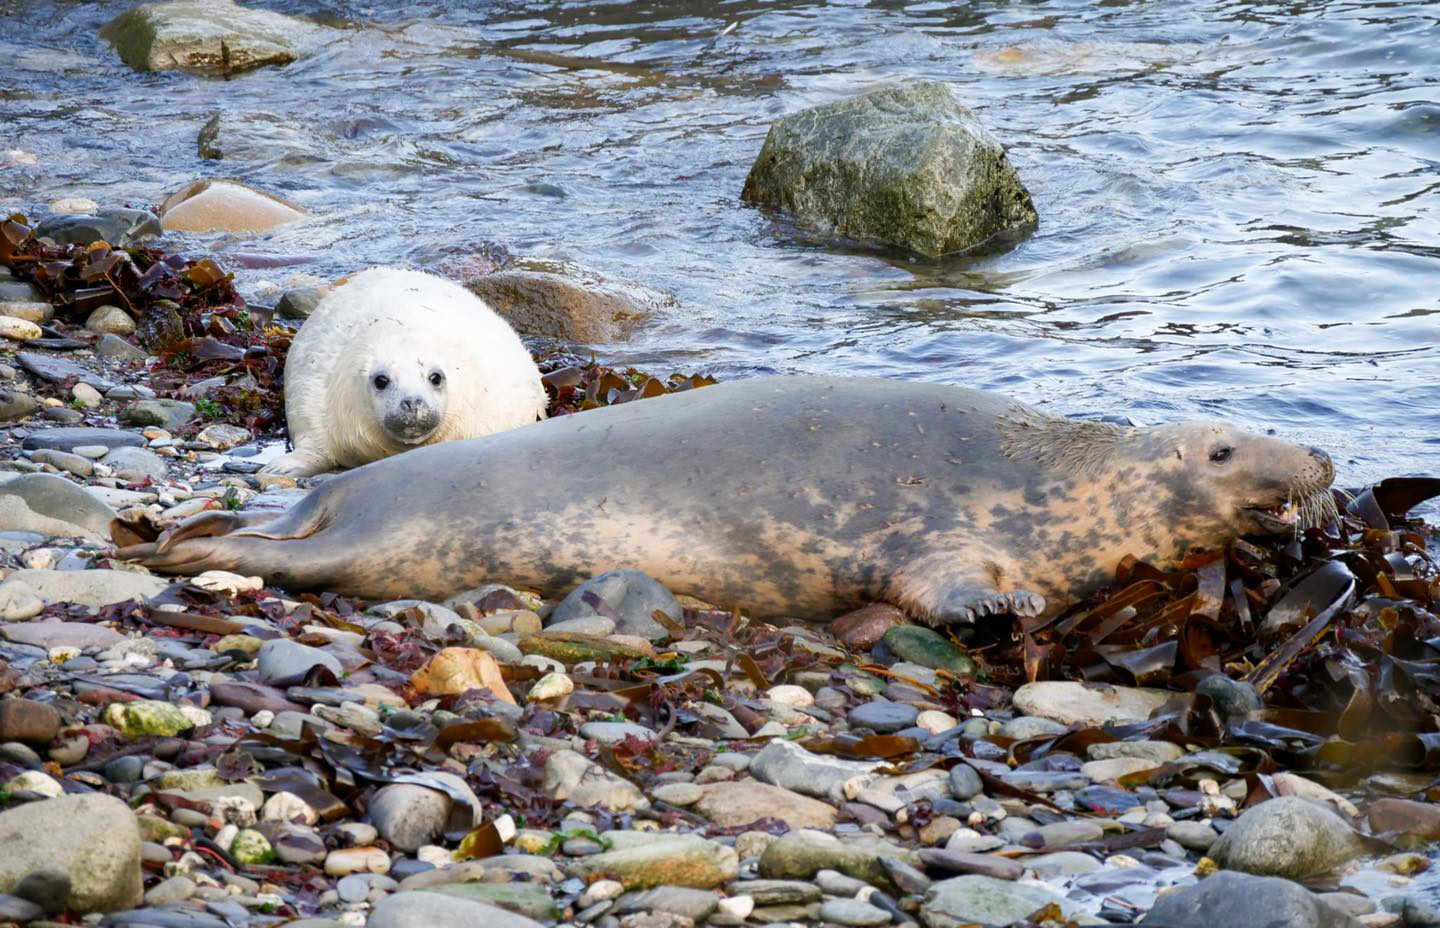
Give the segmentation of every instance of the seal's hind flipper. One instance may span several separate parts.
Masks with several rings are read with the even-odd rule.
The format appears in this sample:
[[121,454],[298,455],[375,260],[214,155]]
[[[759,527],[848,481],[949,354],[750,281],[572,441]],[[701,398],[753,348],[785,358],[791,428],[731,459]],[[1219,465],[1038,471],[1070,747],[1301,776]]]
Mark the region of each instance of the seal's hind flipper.
[[969,588],[959,588],[951,591],[939,608],[929,620],[935,624],[962,623],[972,623],[979,618],[990,615],[1009,614],[1019,617],[1031,617],[1039,615],[1045,607],[1045,599],[1040,594],[1027,590],[987,593],[979,593]]
[[203,512],[184,520],[162,533],[155,543],[157,554],[167,553],[175,544],[191,539],[235,534],[258,535],[262,537],[280,537],[254,531],[254,528],[272,521],[284,513],[274,512],[237,512],[212,510]]

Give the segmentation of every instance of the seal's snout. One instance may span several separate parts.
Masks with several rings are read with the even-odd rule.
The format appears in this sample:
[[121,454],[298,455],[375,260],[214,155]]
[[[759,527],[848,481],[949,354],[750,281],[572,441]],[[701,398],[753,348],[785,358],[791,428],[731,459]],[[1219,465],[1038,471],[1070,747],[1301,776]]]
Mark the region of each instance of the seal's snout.
[[423,441],[437,428],[441,420],[440,412],[423,398],[412,396],[399,400],[391,411],[386,414],[383,421],[386,431],[402,442],[411,444]]
[[1335,478],[1335,471],[1333,461],[1326,452],[1318,448],[1312,447],[1308,449],[1318,472],[1316,478],[1318,483],[1323,486],[1329,486]]

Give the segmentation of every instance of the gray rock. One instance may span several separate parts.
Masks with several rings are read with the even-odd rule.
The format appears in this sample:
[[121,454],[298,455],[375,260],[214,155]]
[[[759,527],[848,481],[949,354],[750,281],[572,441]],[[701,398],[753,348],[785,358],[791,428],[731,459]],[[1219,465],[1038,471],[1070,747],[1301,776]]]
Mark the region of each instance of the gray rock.
[[276,314],[280,319],[297,320],[308,319],[318,304],[329,291],[329,287],[308,287],[288,290],[282,294],[276,305]]
[[893,918],[889,912],[857,899],[833,899],[823,902],[819,911],[819,917],[822,922],[832,923],[860,928],[889,924]]
[[1159,896],[1143,923],[1172,928],[1323,928],[1360,928],[1360,921],[1334,908],[1300,885],[1285,879],[1252,876],[1223,870],[1197,883]]
[[[37,531],[50,535],[77,535],[109,541],[110,524],[117,514],[92,494],[69,480],[49,474],[26,474],[0,484],[0,528],[7,530]],[[73,527],[76,531],[67,531],[65,527]]]
[[1018,740],[1026,740],[1060,734],[1068,730],[1067,726],[1050,719],[1027,715],[1023,715],[1006,721],[1001,725],[1000,732],[1002,736]]
[[121,479],[130,482],[142,482],[147,477],[157,481],[168,478],[168,469],[164,459],[157,454],[144,448],[125,447],[113,449],[102,459],[103,463],[111,467]]
[[[822,890],[836,895],[854,895],[869,885],[862,881],[846,876],[835,871],[819,871],[814,883],[798,880],[769,880],[765,879],[738,881],[730,887],[732,895],[749,895],[758,906],[798,904],[806,904],[820,901]],[[841,880],[842,889],[832,888],[824,879],[828,873],[831,878]]]
[[299,58],[306,43],[314,40],[319,28],[304,21],[272,12],[237,5],[231,0],[177,0],[136,6],[109,23],[100,33],[127,65],[138,70],[181,70],[205,76],[227,76],[259,67],[285,65]]
[[[789,790],[747,778],[743,780],[713,783],[701,787],[703,794],[694,809],[717,824],[728,827],[747,825],[760,819],[771,818],[785,822],[791,829],[806,828],[828,829],[835,825],[838,813],[833,805]],[[660,798],[657,790],[654,795]]]
[[35,352],[21,351],[16,354],[17,361],[28,371],[43,380],[54,383],[62,383],[70,379],[87,384],[102,392],[112,389],[116,384],[81,365],[68,359]]
[[[921,915],[928,928],[958,928],[976,923],[1004,925],[1019,921],[1050,904],[1056,904],[1067,917],[1081,921],[1083,917],[1080,909],[1058,893],[1042,887],[973,874],[936,882],[925,895],[921,907]],[[1092,919],[1081,924],[1096,924]]]
[[345,674],[341,663],[332,655],[320,649],[286,639],[272,639],[261,645],[257,657],[259,678],[262,683],[281,686],[291,685],[301,681],[317,666],[325,667],[338,679]]
[[12,895],[0,893],[0,923],[27,923],[44,919],[47,913],[38,905],[25,899]]
[[1264,700],[1254,684],[1244,681],[1233,680],[1221,674],[1213,674],[1200,682],[1195,689],[1196,694],[1209,697],[1221,719],[1264,709]]
[[963,250],[997,235],[1023,230],[1038,219],[1030,198],[1000,145],[942,83],[914,80],[878,89],[862,96],[800,111],[775,121],[745,183],[741,197],[748,202],[787,210],[802,224],[861,240],[882,242],[932,257]]
[[882,701],[873,701],[856,707],[850,711],[847,718],[851,728],[869,728],[878,733],[888,733],[898,731],[913,726],[918,715],[918,709],[908,704]]
[[[456,804],[447,793],[417,785],[400,783],[387,785],[377,792],[370,803],[368,814],[369,820],[386,840],[403,851],[413,852],[423,845],[433,843],[444,834]],[[472,814],[462,808],[461,815]]]
[[594,740],[605,745],[617,744],[631,737],[647,742],[652,742],[658,739],[658,734],[653,730],[641,725],[625,722],[610,722],[597,721],[584,723],[579,731],[583,737]]
[[120,247],[157,237],[162,232],[158,217],[146,210],[123,208],[102,209],[97,215],[60,214],[48,216],[36,228],[37,236],[50,239],[61,244],[89,245],[101,240]]
[[1169,824],[1165,836],[1187,850],[1205,854],[1219,837],[1215,830],[1204,822],[1182,820]]
[[25,450],[52,449],[73,452],[75,448],[86,446],[104,446],[109,448],[145,445],[145,440],[141,433],[114,429],[74,427],[70,428],[55,428],[35,432],[23,439],[21,447]]
[[691,918],[697,924],[707,919],[716,909],[719,899],[714,893],[706,890],[674,886],[660,886],[652,889],[630,892],[618,899],[611,914],[618,916],[638,912],[660,911]]
[[77,912],[110,912],[137,905],[142,899],[140,838],[135,816],[121,799],[90,792],[29,803],[0,812],[0,847],[7,849],[0,857],[0,892],[10,892],[25,877],[39,870],[52,870],[67,874],[71,884],[68,907]]
[[171,585],[168,579],[150,575],[112,570],[49,570],[21,569],[0,582],[0,592],[12,584],[23,584],[47,603],[70,603],[96,609],[116,603],[151,598]]
[[652,641],[668,640],[671,636],[667,629],[652,617],[654,611],[662,612],[678,625],[683,623],[683,609],[673,594],[657,581],[638,570],[624,569],[609,572],[593,577],[575,589],[558,604],[547,619],[546,626],[597,615],[615,620],[617,633],[643,637]]
[[442,925],[446,928],[541,928],[541,924],[531,919],[483,902],[432,892],[400,892],[387,897],[376,904],[366,924],[366,928],[431,928]]
[[1300,880],[1324,874],[1365,854],[1366,846],[1346,821],[1321,803],[1297,797],[1279,797],[1262,803],[1245,811],[1209,849],[1208,856],[1223,868],[1264,876],[1276,876]]
[[107,627],[88,623],[43,621],[39,622],[13,623],[0,625],[0,636],[14,642],[48,649],[58,647],[71,647],[83,649],[94,647],[109,647],[126,640],[125,636]]
[[962,802],[967,801],[983,793],[983,782],[979,774],[969,764],[959,763],[949,770],[949,785],[953,798]]
[[33,904],[42,909],[46,915],[55,916],[66,910],[69,905],[72,888],[72,882],[68,873],[53,869],[40,869],[29,874],[19,881],[11,890],[12,894]]
[[43,449],[31,453],[31,460],[40,464],[46,464],[59,470],[81,477],[93,476],[94,468],[93,462],[81,456],[66,452]]
[[95,352],[99,357],[122,361],[134,361],[143,360],[149,356],[144,350],[134,345],[125,339],[112,334],[104,334],[96,341]]
[[42,290],[27,281],[12,279],[0,280],[0,302],[43,302],[48,303],[48,298]]
[[635,323],[679,304],[672,296],[572,262],[520,257],[497,272],[466,280],[464,284],[521,332],[577,343],[614,341]]
[[1092,686],[1074,681],[1041,681],[1027,684],[1015,691],[1012,700],[1016,709],[1024,714],[1046,718],[1068,725],[1100,726],[1109,722],[1143,721],[1149,718],[1150,714],[1168,701],[1171,695],[1163,690],[1117,686]]
[[806,795],[838,802],[845,799],[844,787],[847,782],[859,778],[861,785],[867,785],[880,777],[876,771],[880,764],[867,762],[845,760],[826,755],[817,755],[792,742],[778,739],[772,741],[754,757],[749,770],[755,779]]
[[1151,762],[1157,766],[1177,760],[1184,755],[1184,751],[1179,745],[1163,741],[1118,741],[1114,742],[1092,744],[1087,749],[1087,755],[1091,761],[1125,758],[1143,759]]
[[888,871],[879,859],[890,856],[914,867],[923,865],[917,854],[879,839],[867,838],[840,840],[832,834],[806,829],[789,832],[771,842],[762,853],[759,866],[759,875],[771,879],[789,880],[810,879],[823,870],[834,870],[873,885],[888,889],[893,885]]
[[640,790],[632,783],[595,764],[583,755],[571,750],[559,750],[546,759],[543,787],[557,800],[569,800],[582,807],[598,805],[617,811],[626,811],[649,804]]
[[29,394],[8,387],[0,389],[0,422],[11,422],[19,420],[31,415],[39,409],[39,403]]
[[169,399],[149,399],[137,401],[121,409],[117,417],[121,424],[137,428],[151,426],[173,431],[189,422],[197,414],[195,405],[185,401]]

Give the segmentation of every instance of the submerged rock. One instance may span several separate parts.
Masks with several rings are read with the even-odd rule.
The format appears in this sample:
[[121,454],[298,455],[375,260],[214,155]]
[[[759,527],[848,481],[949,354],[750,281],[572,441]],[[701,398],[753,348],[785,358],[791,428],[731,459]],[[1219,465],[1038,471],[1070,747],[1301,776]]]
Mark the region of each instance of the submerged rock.
[[785,209],[802,224],[857,240],[882,242],[932,257],[963,250],[999,234],[1023,230],[1038,219],[1030,197],[1000,145],[953,96],[948,86],[928,80],[886,86],[862,96],[797,112],[775,121],[745,183],[741,197],[748,202]]
[[179,70],[207,76],[227,76],[260,67],[289,64],[302,55],[302,46],[319,32],[319,27],[282,14],[243,7],[229,0],[173,0],[139,5],[111,21],[100,33],[129,67],[144,71]]
[[240,183],[226,180],[200,180],[167,197],[160,209],[161,222],[167,231],[203,233],[221,232],[238,233],[254,233],[265,232],[303,219],[307,215],[302,209],[276,197]]
[[70,877],[68,908],[79,913],[116,911],[139,904],[142,898],[140,839],[135,817],[122,800],[91,792],[33,802],[0,812],[0,846],[6,850],[0,857],[0,892],[12,892],[25,877],[40,871],[57,871]]
[[464,281],[466,286],[521,332],[576,343],[610,342],[619,338],[628,327],[656,313],[679,305],[673,296],[572,262],[522,257],[495,272]]

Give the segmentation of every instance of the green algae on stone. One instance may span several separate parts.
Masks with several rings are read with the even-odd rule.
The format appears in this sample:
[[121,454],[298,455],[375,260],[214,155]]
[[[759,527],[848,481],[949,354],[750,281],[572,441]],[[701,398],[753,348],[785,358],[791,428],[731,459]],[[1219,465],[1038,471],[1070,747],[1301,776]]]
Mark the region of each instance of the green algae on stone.
[[154,815],[138,814],[136,819],[142,841],[161,844],[168,838],[188,839],[192,836],[189,829]]
[[857,240],[881,242],[931,257],[962,251],[1000,234],[1022,231],[1038,220],[1032,201],[1000,144],[954,96],[947,85],[931,81],[912,81],[884,87],[866,94],[780,117],[772,126],[741,192],[744,201],[789,211],[799,223]]
[[236,836],[229,849],[230,855],[239,863],[246,865],[261,865],[271,863],[276,860],[276,855],[268,839],[258,831],[251,829],[243,829]]
[[451,884],[435,887],[430,890],[461,898],[483,902],[544,922],[559,921],[564,910],[550,894],[546,886],[537,882],[515,882],[506,883],[468,882]]
[[931,629],[913,625],[891,627],[884,635],[882,640],[888,648],[903,660],[929,668],[946,671],[963,676],[973,676],[977,665],[967,654],[948,639]]
[[537,654],[557,660],[568,666],[585,661],[632,660],[653,656],[653,649],[613,640],[603,636],[569,633],[556,634],[543,632],[520,641],[520,650],[525,654]]
[[153,736],[175,736],[194,727],[194,723],[175,705],[165,702],[153,700],[138,700],[126,703],[113,703],[106,708],[103,714],[103,722],[121,731],[130,740]]
[[720,887],[738,875],[738,856],[733,848],[694,836],[678,835],[657,837],[637,846],[624,847],[576,859],[567,867],[571,875],[586,878],[592,876],[613,878],[622,883],[626,889],[643,889],[666,885],[708,889]]
[[842,840],[826,832],[804,829],[781,836],[767,846],[759,861],[759,873],[763,878],[777,880],[810,880],[821,870],[835,870],[889,891],[894,887],[888,872],[880,862],[880,857],[891,857],[914,867],[923,866],[917,854],[875,838]]

